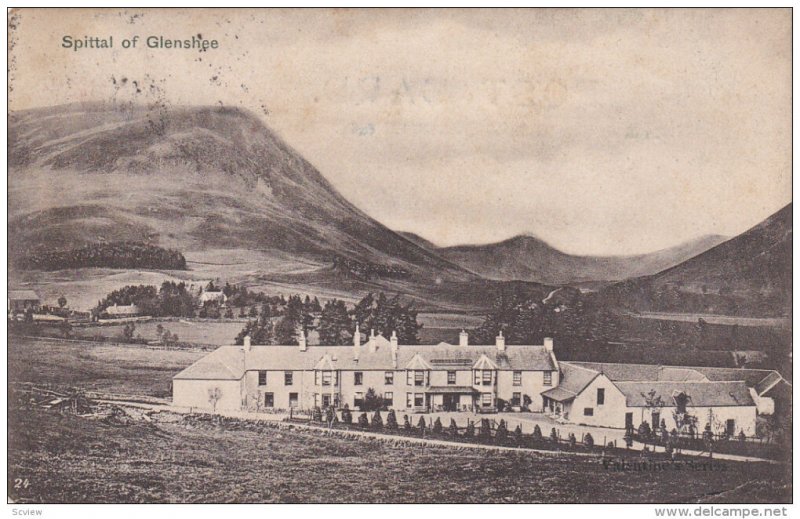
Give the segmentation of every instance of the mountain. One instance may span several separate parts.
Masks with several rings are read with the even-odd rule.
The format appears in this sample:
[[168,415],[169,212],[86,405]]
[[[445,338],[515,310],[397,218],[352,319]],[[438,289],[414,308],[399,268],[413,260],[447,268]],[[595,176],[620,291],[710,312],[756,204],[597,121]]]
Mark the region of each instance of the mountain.
[[[94,103],[68,105],[14,112],[9,115],[8,225],[10,262],[36,252],[71,250],[98,243],[139,242],[184,252],[190,269],[205,269],[203,275],[245,282],[277,285],[287,291],[302,283],[347,290],[344,295],[384,289],[427,301],[432,293],[446,292],[448,287],[475,284],[472,288],[485,286],[485,280],[378,223],[342,197],[320,172],[254,115],[241,109],[218,107],[115,106]],[[244,255],[258,258],[244,267],[235,267],[232,258]],[[480,291],[466,290],[477,302]],[[439,296],[459,299],[451,293]]]
[[673,267],[653,275],[626,281],[608,288],[604,295],[634,310],[701,312],[748,316],[791,316],[792,292],[792,206],[791,203],[756,226],[733,238]]
[[419,246],[429,251],[437,251],[438,247],[432,242],[412,232],[408,232],[398,231],[398,234]]
[[715,235],[704,236],[677,246],[648,254],[625,256],[580,256],[563,253],[537,238],[525,234],[501,242],[484,245],[467,245],[433,249],[442,257],[486,278],[500,280],[523,280],[556,285],[575,284],[593,281],[617,281],[655,273],[678,264],[724,241],[726,237]]

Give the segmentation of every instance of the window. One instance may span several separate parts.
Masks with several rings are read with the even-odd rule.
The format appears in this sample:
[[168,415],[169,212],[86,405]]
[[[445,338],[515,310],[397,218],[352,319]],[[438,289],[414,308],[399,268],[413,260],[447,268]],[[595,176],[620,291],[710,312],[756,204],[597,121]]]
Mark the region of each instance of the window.
[[603,388],[598,388],[597,391],[597,405],[604,405],[604,401],[605,391]]
[[329,407],[331,404],[331,395],[327,394],[323,394],[322,397],[322,407],[325,408]]
[[270,408],[274,407],[274,394],[270,392],[271,393],[265,393],[265,407]]
[[593,408],[584,408],[583,414],[585,415],[583,416],[593,416]]
[[289,386],[293,385],[293,372],[287,370],[284,374],[284,384],[285,386]]
[[425,378],[425,372],[420,370],[418,370],[414,372],[414,385],[417,386],[424,386]]
[[394,372],[392,371],[386,371],[385,374],[385,385],[393,385],[394,381]]
[[552,384],[552,372],[548,371],[544,371],[543,381],[543,385],[546,386],[551,386]]
[[363,372],[354,372],[354,385],[358,386],[363,385]]
[[360,408],[363,404],[364,397],[364,393],[362,392],[356,392],[354,395],[354,407]]
[[267,371],[265,370],[259,370],[258,373],[258,384],[259,386],[263,386],[267,385]]
[[488,370],[484,370],[482,374],[483,385],[491,385],[492,381],[492,371]]
[[493,397],[491,393],[483,393],[481,396],[481,403],[482,407],[491,407],[492,403]]
[[726,433],[729,437],[733,437],[735,434],[735,420],[733,419],[730,419],[726,420]]
[[424,394],[422,393],[415,393],[414,396],[414,406],[417,407],[423,407],[424,405]]
[[520,406],[521,404],[521,393],[519,392],[515,392],[512,394],[511,405],[514,406]]
[[292,408],[297,408],[298,406],[298,393],[294,392],[290,393],[289,394],[289,407]]
[[520,371],[514,371],[513,374],[513,385],[516,386],[521,386],[522,384],[522,372]]
[[327,386],[331,385],[331,372],[329,371],[323,371],[321,376],[322,386]]
[[456,372],[454,371],[448,371],[447,374],[447,384],[450,385],[455,385],[456,383]]
[[407,393],[407,396],[406,407],[409,408],[413,407],[413,393]]
[[474,371],[474,385],[480,385],[480,372],[478,371]]
[[384,404],[385,407],[392,407],[393,405],[393,392],[384,392],[383,396]]

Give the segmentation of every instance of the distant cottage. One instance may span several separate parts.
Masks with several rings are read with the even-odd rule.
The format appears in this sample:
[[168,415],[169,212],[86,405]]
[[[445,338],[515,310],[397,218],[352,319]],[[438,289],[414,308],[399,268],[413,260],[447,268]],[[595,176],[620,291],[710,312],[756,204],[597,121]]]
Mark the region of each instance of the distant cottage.
[[224,304],[227,300],[226,295],[221,291],[205,291],[200,294],[200,302],[201,306],[207,302],[216,302],[220,304]]
[[36,311],[40,309],[41,301],[36,292],[32,290],[22,289],[24,290],[8,290],[8,311],[13,312],[23,312],[29,309]]
[[103,312],[106,315],[111,318],[115,318],[134,317],[140,315],[140,311],[137,305],[133,304],[129,305],[119,305],[115,304],[106,308]]

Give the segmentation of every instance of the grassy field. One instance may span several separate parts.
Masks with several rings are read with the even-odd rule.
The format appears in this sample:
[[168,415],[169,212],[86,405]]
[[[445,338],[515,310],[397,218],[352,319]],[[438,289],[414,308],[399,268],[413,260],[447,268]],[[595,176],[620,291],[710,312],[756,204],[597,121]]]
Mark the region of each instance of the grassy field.
[[88,342],[65,342],[53,340],[27,339],[10,336],[8,346],[8,376],[10,382],[28,382],[61,386],[69,386],[108,392],[153,396],[171,396],[170,389],[171,380],[174,375],[207,353],[203,351],[188,351],[154,350],[135,345],[105,345]]
[[751,463],[744,471],[739,464],[715,461],[711,471],[685,469],[671,472],[616,471],[605,468],[599,459],[508,452],[504,453],[434,447],[408,447],[374,440],[327,437],[323,432],[277,430],[258,423],[240,427],[167,414],[151,423],[139,422],[125,426],[112,426],[101,421],[27,408],[10,414],[9,457],[9,480],[28,479],[30,487],[10,490],[10,497],[18,502],[52,503],[61,502],[455,502],[485,503],[502,502],[694,502],[789,501],[792,495],[786,468]]
[[[233,344],[235,338],[245,325],[245,321],[238,321],[221,319],[217,321],[171,320],[155,320],[135,323],[135,335],[140,335],[144,338],[150,340],[158,339],[157,328],[159,324],[166,330],[173,334],[177,334],[180,341],[198,344],[217,345]],[[124,324],[116,324],[112,325],[75,327],[72,335],[84,337],[92,337],[96,335],[113,338],[123,336]]]

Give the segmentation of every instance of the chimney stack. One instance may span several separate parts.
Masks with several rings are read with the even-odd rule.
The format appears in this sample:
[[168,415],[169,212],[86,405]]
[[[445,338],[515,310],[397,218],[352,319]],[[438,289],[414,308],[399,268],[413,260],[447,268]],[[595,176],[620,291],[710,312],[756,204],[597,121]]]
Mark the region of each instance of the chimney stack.
[[505,339],[503,336],[502,330],[501,330],[496,338],[496,344],[498,351],[504,352],[506,348],[505,343]]
[[301,329],[299,333],[298,342],[300,351],[304,352],[307,351],[307,344],[305,334],[303,330]]
[[468,346],[468,334],[463,328],[459,335],[459,346]]
[[250,351],[251,349],[251,337],[248,335],[243,338],[244,351]]
[[553,352],[553,348],[554,344],[552,338],[544,338],[544,347],[547,352]]
[[371,329],[369,341],[369,348],[370,352],[375,353],[377,350],[377,343],[376,338],[374,334],[374,329]]
[[397,368],[398,349],[399,347],[398,339],[395,332],[393,332],[390,340],[391,348],[391,352],[393,368]]
[[361,337],[359,327],[357,323],[353,338],[353,357],[356,362],[359,358],[359,352],[361,344]]

